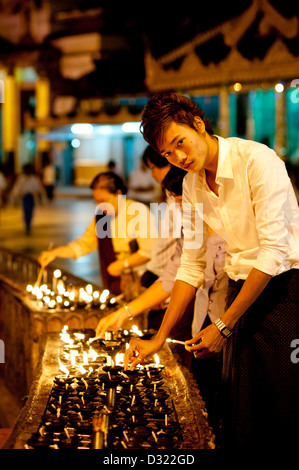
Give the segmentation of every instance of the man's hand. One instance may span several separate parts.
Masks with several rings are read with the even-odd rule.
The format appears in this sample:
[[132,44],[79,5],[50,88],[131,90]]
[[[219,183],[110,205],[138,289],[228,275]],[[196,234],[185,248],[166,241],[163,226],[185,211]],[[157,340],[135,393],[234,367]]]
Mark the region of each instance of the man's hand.
[[124,261],[122,260],[117,260],[111,263],[110,263],[107,269],[108,274],[114,277],[116,277],[120,276],[124,268]]
[[99,322],[96,328],[96,336],[99,336],[104,337],[106,331],[117,331],[122,325],[128,317],[128,315],[125,309],[122,308],[102,318]]
[[41,252],[40,256],[39,256],[38,260],[42,267],[46,266],[57,257],[66,258],[74,258],[74,252],[73,250],[70,246],[66,245],[62,246],[54,248],[54,249]]
[[42,251],[38,259],[38,261],[42,267],[44,267],[46,266],[56,258],[56,249],[52,249],[54,250]]
[[134,338],[129,342],[129,348],[125,351],[124,360],[124,369],[127,370],[130,360],[131,362],[130,370],[134,370],[138,364],[142,362],[146,357],[153,355],[161,349],[162,345],[153,339],[151,340],[145,340]]
[[[187,351],[193,352],[196,359],[198,359],[210,357],[218,353],[222,350],[224,343],[226,340],[221,334],[216,326],[213,324],[202,330],[193,338],[185,342],[185,347]],[[201,342],[196,345],[199,341]]]

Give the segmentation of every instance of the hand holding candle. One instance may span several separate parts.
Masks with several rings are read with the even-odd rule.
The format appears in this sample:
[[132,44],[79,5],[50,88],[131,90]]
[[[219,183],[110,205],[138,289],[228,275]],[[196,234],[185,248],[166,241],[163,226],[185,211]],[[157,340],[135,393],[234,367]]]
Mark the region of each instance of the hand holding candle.
[[138,364],[142,362],[146,357],[153,355],[159,351],[163,345],[162,345],[154,339],[148,340],[144,340],[137,338],[133,338],[129,344],[129,348],[125,351],[124,360],[124,369],[127,370],[130,360],[131,362],[130,370],[134,370]]

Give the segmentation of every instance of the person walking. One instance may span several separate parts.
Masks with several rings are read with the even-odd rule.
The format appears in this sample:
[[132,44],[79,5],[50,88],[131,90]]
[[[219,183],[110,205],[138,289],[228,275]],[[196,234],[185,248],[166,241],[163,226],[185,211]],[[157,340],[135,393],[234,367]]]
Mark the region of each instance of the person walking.
[[28,163],[24,165],[22,173],[18,176],[14,185],[11,192],[11,196],[12,200],[16,200],[21,199],[22,205],[23,213],[26,235],[30,235],[36,200],[38,196],[42,197],[45,194],[43,186],[39,178],[35,173],[33,165]]

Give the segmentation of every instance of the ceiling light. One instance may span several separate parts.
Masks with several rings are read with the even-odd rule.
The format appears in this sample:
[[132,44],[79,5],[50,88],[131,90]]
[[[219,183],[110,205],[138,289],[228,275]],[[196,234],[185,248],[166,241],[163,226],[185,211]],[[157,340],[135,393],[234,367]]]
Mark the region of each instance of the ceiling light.
[[127,122],[122,125],[122,131],[128,133],[139,133],[140,131],[140,122]]
[[281,83],[277,83],[275,86],[275,91],[279,93],[283,92],[284,90],[284,85]]
[[242,84],[238,82],[236,82],[233,87],[235,89],[233,90],[237,92],[241,91],[242,87]]
[[72,139],[71,144],[72,147],[74,148],[78,148],[80,145],[80,140],[78,139]]
[[90,134],[93,132],[93,128],[92,124],[84,123],[76,123],[71,126],[71,132],[75,134]]

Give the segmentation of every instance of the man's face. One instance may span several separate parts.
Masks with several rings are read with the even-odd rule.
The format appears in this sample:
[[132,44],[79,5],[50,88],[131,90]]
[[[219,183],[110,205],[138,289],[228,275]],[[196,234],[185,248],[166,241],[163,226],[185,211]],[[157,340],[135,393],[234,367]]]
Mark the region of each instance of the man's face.
[[205,129],[203,121],[198,117],[198,131],[186,125],[176,123],[173,120],[165,132],[160,147],[160,152],[169,162],[178,167],[192,173],[198,173],[201,169],[205,167],[207,161],[209,148],[205,135]]

